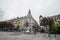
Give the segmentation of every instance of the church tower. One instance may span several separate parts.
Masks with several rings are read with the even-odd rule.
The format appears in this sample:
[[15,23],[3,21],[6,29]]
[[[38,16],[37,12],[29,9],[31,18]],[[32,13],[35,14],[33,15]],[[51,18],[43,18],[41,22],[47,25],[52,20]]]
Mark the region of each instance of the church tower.
[[28,17],[32,17],[30,9],[29,10],[27,16]]

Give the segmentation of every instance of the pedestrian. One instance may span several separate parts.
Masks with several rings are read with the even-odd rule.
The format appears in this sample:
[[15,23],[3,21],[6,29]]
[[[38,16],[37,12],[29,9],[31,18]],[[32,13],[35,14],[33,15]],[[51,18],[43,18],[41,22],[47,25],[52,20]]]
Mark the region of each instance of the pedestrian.
[[33,32],[35,36],[36,34],[36,28],[37,27],[33,26]]

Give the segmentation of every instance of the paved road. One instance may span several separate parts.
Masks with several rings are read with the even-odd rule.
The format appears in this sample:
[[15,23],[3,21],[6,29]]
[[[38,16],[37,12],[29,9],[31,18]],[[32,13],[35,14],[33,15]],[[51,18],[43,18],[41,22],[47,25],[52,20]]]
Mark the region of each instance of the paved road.
[[37,33],[36,35],[32,34],[24,34],[21,32],[0,32],[0,40],[60,40],[60,35],[57,35],[57,37],[53,37],[55,36],[51,34],[51,37],[48,37],[48,34],[42,33]]

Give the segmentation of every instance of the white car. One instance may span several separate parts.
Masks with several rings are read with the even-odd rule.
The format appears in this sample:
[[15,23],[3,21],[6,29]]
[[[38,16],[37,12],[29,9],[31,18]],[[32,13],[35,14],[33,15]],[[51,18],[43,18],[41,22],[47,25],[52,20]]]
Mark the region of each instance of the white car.
[[30,32],[31,31],[27,30],[23,32],[26,34],[30,34]]

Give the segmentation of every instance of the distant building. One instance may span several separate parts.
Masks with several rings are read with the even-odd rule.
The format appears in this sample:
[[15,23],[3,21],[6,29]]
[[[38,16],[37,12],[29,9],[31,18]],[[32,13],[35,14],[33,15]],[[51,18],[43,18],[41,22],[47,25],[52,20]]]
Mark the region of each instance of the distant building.
[[44,17],[41,15],[39,17],[39,25],[42,26],[43,25],[43,21],[42,23]]
[[[30,10],[29,10],[27,15],[25,16],[20,18],[20,26],[22,27],[30,27],[30,28],[35,24],[37,24],[36,20],[32,17],[31,12]],[[26,26],[26,25],[27,25],[28,26]]]
[[56,24],[60,23],[60,14],[58,15],[51,16],[49,17],[53,19],[55,24]]
[[20,18],[18,17],[10,20],[7,20],[15,26],[16,29],[19,25],[20,27]]
[[[19,18],[19,17],[9,20],[9,22],[11,22],[15,27],[16,29],[17,27],[18,26],[21,28],[26,28],[27,27],[32,28],[33,25],[36,24],[38,25],[35,19],[32,17],[30,9],[28,13],[26,16],[22,17]],[[23,15],[24,15],[24,14],[23,13]]]
[[47,21],[48,23],[48,19],[47,18],[40,15],[39,18],[39,22],[41,30],[43,29],[45,33],[46,32],[49,30],[47,30],[48,26],[47,28],[48,24]]

